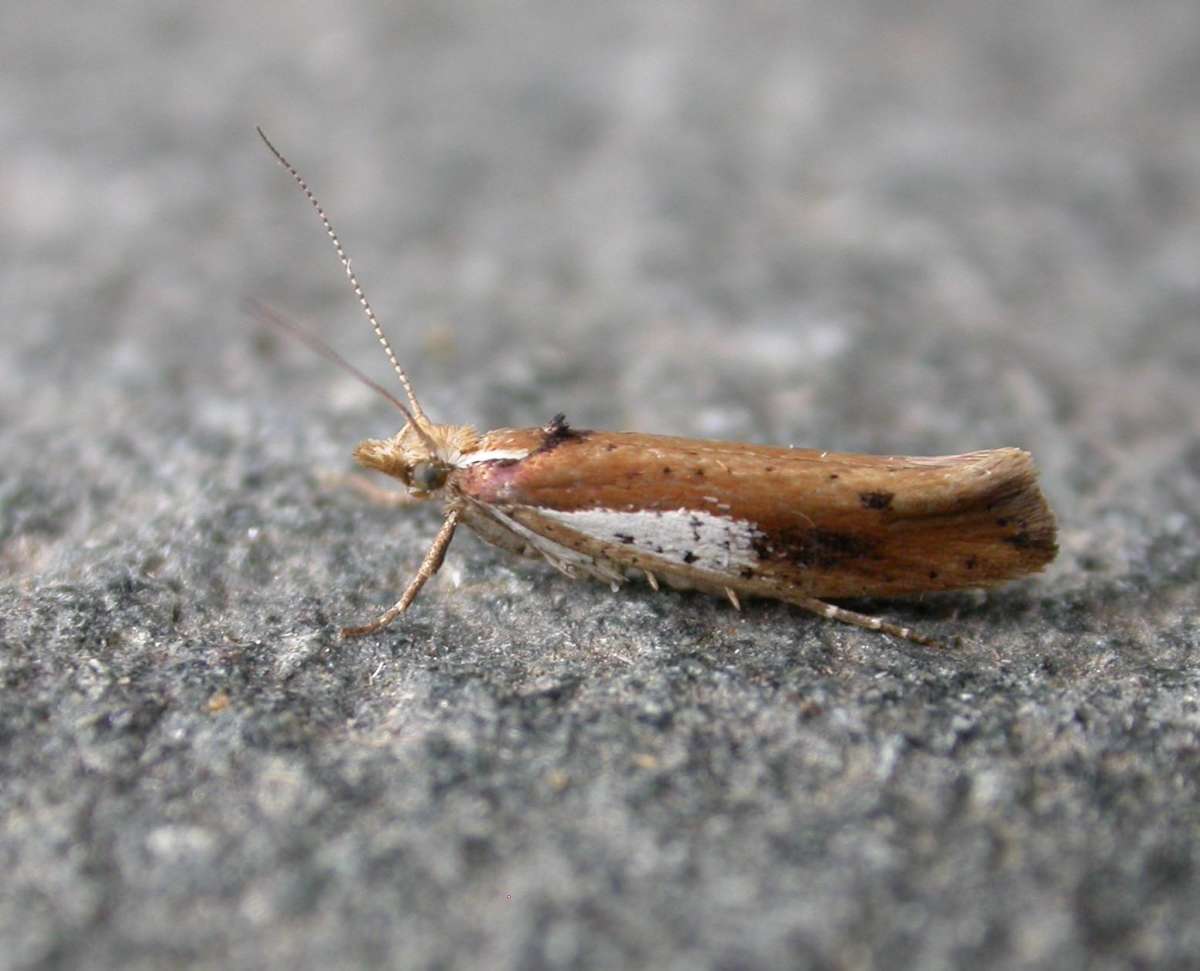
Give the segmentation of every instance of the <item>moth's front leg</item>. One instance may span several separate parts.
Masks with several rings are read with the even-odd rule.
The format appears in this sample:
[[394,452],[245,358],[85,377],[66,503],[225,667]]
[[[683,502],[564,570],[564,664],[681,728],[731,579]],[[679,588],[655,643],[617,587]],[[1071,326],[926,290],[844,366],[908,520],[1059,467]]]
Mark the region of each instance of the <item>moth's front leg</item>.
[[374,633],[386,627],[410,606],[425,583],[437,573],[443,562],[445,553],[453,537],[460,515],[460,510],[456,507],[450,509],[431,547],[427,553],[418,571],[399,600],[374,621],[364,626],[343,628],[340,635],[344,638],[358,637]]

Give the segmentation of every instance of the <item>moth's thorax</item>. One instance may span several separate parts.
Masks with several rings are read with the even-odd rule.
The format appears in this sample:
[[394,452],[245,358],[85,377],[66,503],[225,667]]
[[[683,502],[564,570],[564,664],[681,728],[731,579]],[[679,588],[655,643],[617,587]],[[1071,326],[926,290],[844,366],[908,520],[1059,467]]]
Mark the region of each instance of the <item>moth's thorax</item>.
[[436,425],[430,424],[424,427],[424,436],[407,423],[402,430],[390,439],[369,439],[360,443],[355,450],[353,458],[361,465],[396,478],[418,492],[434,491],[422,480],[430,468],[449,470],[457,466],[463,453],[473,450],[478,444],[479,434],[469,426]]

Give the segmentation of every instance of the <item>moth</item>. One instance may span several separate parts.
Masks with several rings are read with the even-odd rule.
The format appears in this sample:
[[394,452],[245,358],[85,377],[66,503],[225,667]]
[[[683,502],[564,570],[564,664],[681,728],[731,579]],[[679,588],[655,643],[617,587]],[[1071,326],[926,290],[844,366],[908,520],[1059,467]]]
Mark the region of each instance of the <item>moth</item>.
[[406,421],[392,438],[365,440],[353,452],[359,465],[399,480],[409,501],[440,501],[445,511],[441,528],[415,575],[396,603],[366,625],[343,628],[344,638],[373,634],[400,617],[439,569],[457,528],[464,524],[497,548],[548,562],[571,578],[590,577],[610,585],[614,593],[631,580],[723,596],[739,611],[743,597],[771,598],[828,618],[930,646],[938,642],[911,629],[829,603],[829,599],[883,598],[994,585],[1039,571],[1057,555],[1055,518],[1041,493],[1030,454],[1016,447],[938,457],[881,456],[576,429],[558,414],[541,428],[504,428],[482,433],[469,426],[438,424],[428,418],[390,346],[331,223],[304,179],[258,128],[258,134],[312,204],[347,274],[351,286],[403,389],[406,403],[372,381],[319,340],[261,307],[259,316],[290,331],[392,401]]

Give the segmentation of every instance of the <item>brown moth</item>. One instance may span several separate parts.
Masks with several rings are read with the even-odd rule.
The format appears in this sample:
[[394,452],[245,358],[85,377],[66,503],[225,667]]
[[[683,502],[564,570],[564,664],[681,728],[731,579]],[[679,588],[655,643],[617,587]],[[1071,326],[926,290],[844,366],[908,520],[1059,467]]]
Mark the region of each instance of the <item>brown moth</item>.
[[549,562],[570,577],[590,577],[610,584],[614,591],[631,579],[724,596],[739,610],[743,596],[777,599],[825,617],[931,646],[937,642],[910,629],[830,604],[825,598],[889,597],[994,585],[1040,571],[1057,553],[1055,519],[1038,487],[1032,458],[1020,448],[1002,448],[943,457],[874,456],[571,428],[561,414],[541,428],[500,429],[481,434],[470,426],[436,424],[426,416],[390,347],[327,217],[303,178],[259,129],[262,139],[305,193],[336,249],[354,291],[405,391],[407,405],[371,381],[319,341],[261,307],[258,315],[293,332],[390,399],[407,421],[395,437],[361,442],[354,454],[359,464],[400,480],[410,501],[439,500],[446,519],[419,569],[398,601],[369,624],[342,629],[346,638],[380,631],[406,610],[439,567],[460,522],[497,547]]

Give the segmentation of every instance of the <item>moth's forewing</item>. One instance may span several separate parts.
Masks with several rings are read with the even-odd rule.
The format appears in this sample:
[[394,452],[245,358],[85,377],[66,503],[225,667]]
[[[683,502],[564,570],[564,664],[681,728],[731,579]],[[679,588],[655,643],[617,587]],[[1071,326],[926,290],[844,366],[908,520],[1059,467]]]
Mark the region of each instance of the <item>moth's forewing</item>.
[[648,569],[670,578],[673,571],[689,585],[777,596],[788,594],[821,597],[885,596],[991,585],[1039,570],[1055,556],[1055,522],[1037,485],[1029,453],[1009,448],[942,457],[888,457],[777,448],[625,433],[523,429],[493,432],[483,438],[481,449],[528,450],[525,458],[476,464],[457,473],[456,488],[483,508],[490,505],[554,544],[591,553],[620,566]]

